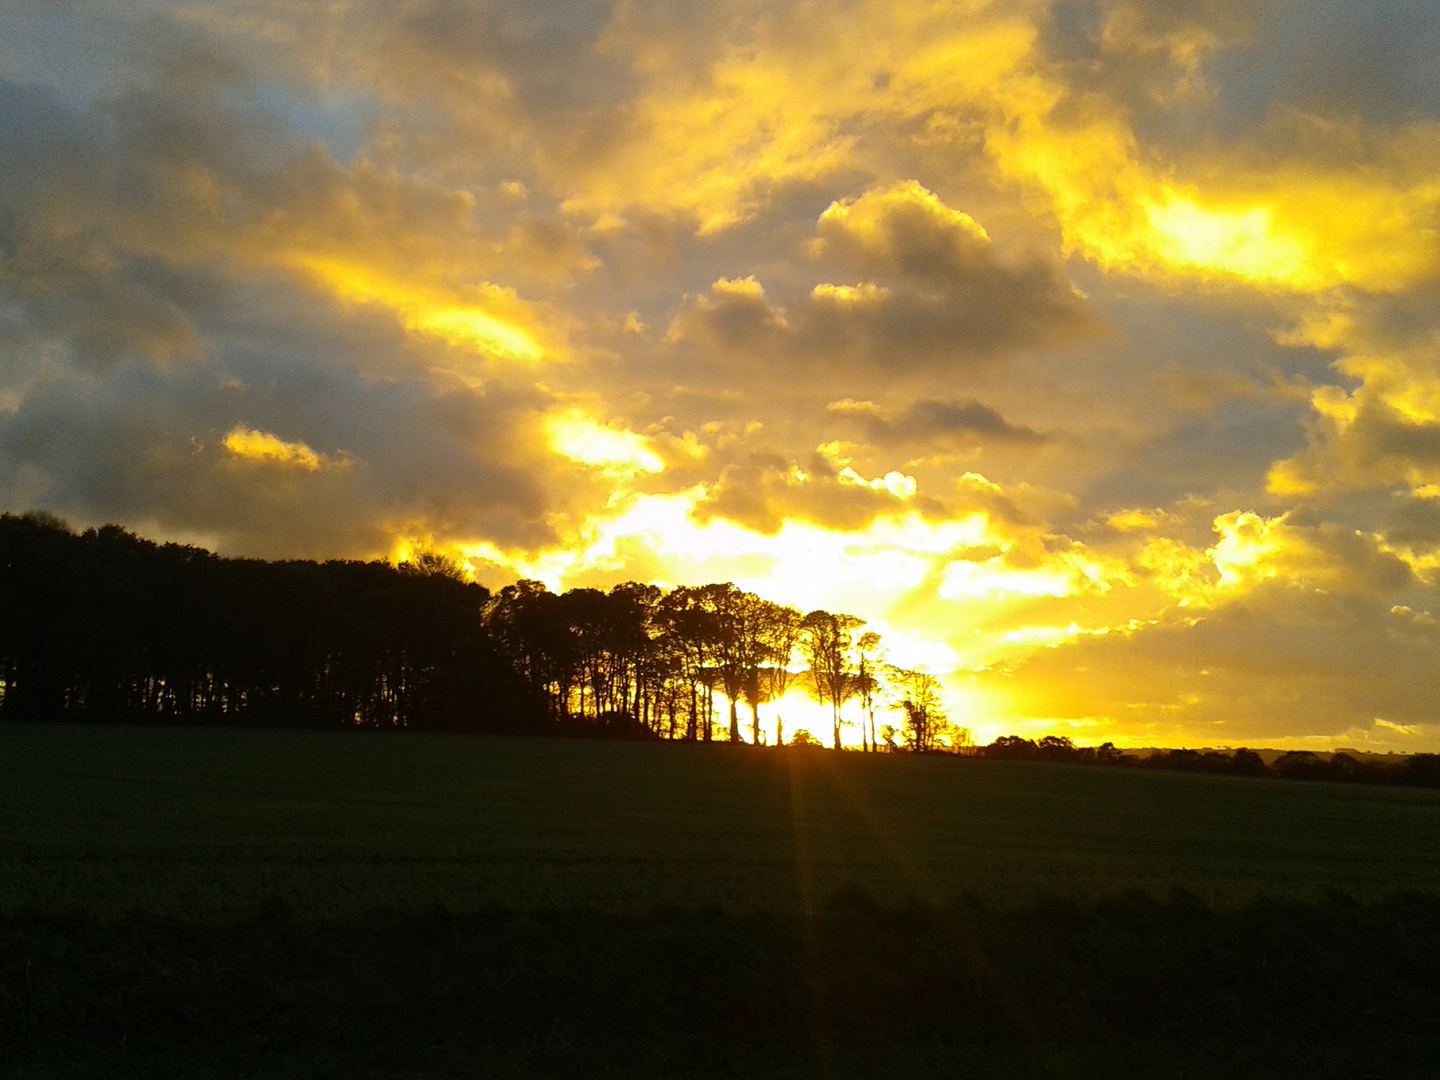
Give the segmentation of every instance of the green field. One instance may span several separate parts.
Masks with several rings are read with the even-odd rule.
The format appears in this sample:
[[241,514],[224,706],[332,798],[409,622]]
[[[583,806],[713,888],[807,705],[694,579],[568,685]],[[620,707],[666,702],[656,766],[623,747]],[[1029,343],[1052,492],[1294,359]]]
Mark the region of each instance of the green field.
[[590,741],[254,731],[9,725],[0,728],[0,913],[84,911],[104,918],[138,912],[213,921],[245,916],[276,897],[304,917],[345,918],[376,910],[440,907],[457,912],[583,908],[611,914],[641,914],[661,905],[717,905],[728,911],[803,912],[844,885],[858,887],[883,903],[944,900],[968,894],[1002,907],[1044,899],[1091,900],[1140,889],[1161,897],[1180,887],[1213,904],[1235,906],[1260,896],[1310,898],[1329,888],[1366,900],[1398,891],[1440,892],[1440,795],[1438,791],[1277,781],[979,760]]
[[953,758],[588,741],[12,724],[0,727],[0,1079],[387,1080],[487,1076],[998,1080],[1003,1077],[1310,1080],[1433,1076],[1440,1051],[1440,792]]

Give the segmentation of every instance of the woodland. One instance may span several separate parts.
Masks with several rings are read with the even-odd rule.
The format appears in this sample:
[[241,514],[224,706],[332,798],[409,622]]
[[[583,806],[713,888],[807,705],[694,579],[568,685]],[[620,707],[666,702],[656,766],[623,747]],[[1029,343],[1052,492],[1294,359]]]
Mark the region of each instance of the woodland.
[[[669,589],[634,582],[554,593],[537,581],[520,581],[491,594],[443,556],[425,552],[407,563],[225,559],[198,547],[144,540],[113,524],[76,533],[55,517],[0,515],[0,718],[585,735],[734,742],[763,740],[759,709],[801,685],[833,715],[827,741],[839,748],[846,723],[859,724],[862,749],[903,746],[922,751],[962,742],[965,734],[944,720],[935,677],[882,663],[882,641],[856,617],[816,610],[805,615],[725,583]],[[851,721],[841,711],[853,699],[861,713]],[[783,717],[775,716],[777,742],[786,741]],[[820,740],[796,730],[801,745]]]

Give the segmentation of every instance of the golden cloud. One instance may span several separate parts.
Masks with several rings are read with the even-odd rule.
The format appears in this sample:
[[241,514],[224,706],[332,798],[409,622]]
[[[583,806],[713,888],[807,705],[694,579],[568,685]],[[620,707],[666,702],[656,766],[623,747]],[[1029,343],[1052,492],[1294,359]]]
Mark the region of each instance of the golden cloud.
[[236,459],[252,463],[266,463],[313,472],[324,468],[343,467],[349,464],[349,457],[330,458],[317,453],[303,442],[287,442],[273,434],[264,432],[239,424],[227,433],[222,443],[225,450]]
[[407,330],[433,336],[453,345],[464,347],[504,359],[532,363],[546,357],[547,351],[538,338],[533,316],[513,290],[486,283],[470,287],[459,299],[436,289],[398,280],[368,266],[325,257],[298,255],[293,258],[295,264],[311,274],[343,300],[358,304],[376,304],[392,310]]

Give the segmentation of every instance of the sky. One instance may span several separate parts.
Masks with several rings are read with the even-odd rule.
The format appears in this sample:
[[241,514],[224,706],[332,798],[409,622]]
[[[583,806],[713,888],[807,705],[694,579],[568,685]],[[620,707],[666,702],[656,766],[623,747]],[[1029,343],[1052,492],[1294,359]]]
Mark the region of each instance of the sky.
[[1430,0],[888,0],[331,0],[0,0],[0,510],[49,510],[79,527],[115,522],[149,537],[262,558],[402,558],[419,549],[449,552],[492,589],[526,576],[554,587],[731,582],[783,603],[857,614],[883,633],[892,660],[942,677],[951,716],[978,736],[1062,734],[1082,743],[1440,751],[1440,65],[1440,24]]

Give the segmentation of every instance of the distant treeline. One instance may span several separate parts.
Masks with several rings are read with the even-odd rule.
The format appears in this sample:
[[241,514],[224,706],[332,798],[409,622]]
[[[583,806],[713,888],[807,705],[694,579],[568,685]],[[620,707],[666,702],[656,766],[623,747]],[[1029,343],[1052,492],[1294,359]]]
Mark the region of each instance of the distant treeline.
[[1288,779],[1440,787],[1440,754],[1412,754],[1395,761],[1363,760],[1341,751],[1324,756],[1308,751],[1291,751],[1280,754],[1268,765],[1259,753],[1246,747],[1229,751],[1178,749],[1157,752],[1144,757],[1125,753],[1108,742],[1098,747],[1076,747],[1068,737],[1048,736],[1036,741],[1005,735],[989,745],[965,749],[969,755],[998,760],[1042,761],[1074,764],[1130,767],[1241,776],[1270,776]]
[[[536,581],[522,581],[491,594],[442,556],[425,553],[397,567],[383,562],[224,559],[194,546],[146,541],[114,525],[77,533],[51,515],[0,515],[0,718],[571,734],[699,740],[784,741],[782,717],[762,726],[759,709],[800,685],[832,713],[831,743],[840,747],[842,727],[859,723],[864,748],[901,745],[923,752],[961,735],[945,722],[934,677],[883,664],[879,637],[852,616],[816,610],[805,615],[725,584],[670,589],[635,583],[555,594]],[[901,722],[896,728],[876,722],[889,711]],[[742,703],[750,713],[747,733],[738,714]],[[716,707],[727,702],[728,725]]]
[[19,719],[69,719],[109,722],[243,724],[293,726],[404,726],[436,730],[536,731],[545,711],[505,662],[480,617],[489,596],[484,589],[445,576],[397,570],[379,562],[271,562],[220,558],[198,547],[147,542],[113,525],[74,534],[48,515],[0,516],[0,716]]

